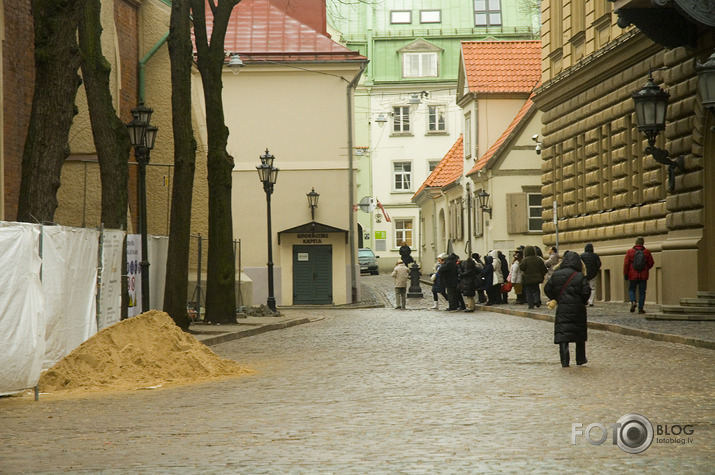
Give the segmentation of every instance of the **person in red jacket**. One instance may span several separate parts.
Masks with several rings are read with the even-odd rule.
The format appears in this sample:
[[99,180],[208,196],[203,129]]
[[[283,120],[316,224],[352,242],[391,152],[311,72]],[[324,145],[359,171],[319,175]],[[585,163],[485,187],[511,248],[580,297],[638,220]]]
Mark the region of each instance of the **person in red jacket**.
[[[624,272],[624,279],[629,281],[629,295],[631,304],[630,313],[634,313],[637,305],[639,314],[645,314],[644,306],[646,294],[647,282],[649,275],[649,269],[653,267],[654,261],[650,251],[644,247],[644,237],[638,237],[635,242],[635,246],[627,251],[624,261],[623,274]],[[638,288],[638,299],[636,304],[636,288]]]

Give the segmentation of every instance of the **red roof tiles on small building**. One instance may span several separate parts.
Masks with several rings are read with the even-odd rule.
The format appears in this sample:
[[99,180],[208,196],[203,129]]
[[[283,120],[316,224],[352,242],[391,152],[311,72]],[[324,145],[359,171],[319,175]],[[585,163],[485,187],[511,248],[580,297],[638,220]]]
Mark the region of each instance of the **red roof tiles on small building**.
[[[255,60],[290,61],[319,61],[364,60],[363,56],[337,43],[328,37],[294,18],[268,0],[242,0],[232,11],[225,38],[224,49],[233,53],[238,53],[244,62]],[[213,22],[213,15],[207,4],[206,12],[207,32],[210,38]]]
[[475,41],[473,42],[462,42],[462,55],[469,91],[473,93],[530,93],[541,78],[541,41]]
[[491,160],[496,157],[501,150],[503,146],[506,146],[510,140],[516,138],[513,135],[515,131],[522,122],[531,116],[531,112],[536,110],[536,106],[532,100],[533,94],[532,94],[519,111],[511,123],[499,138],[475,164],[474,167],[465,175],[469,176],[484,168],[489,162]]
[[456,182],[462,176],[464,168],[463,147],[463,137],[461,134],[457,140],[446,155],[438,164],[412,198],[414,200],[421,192],[427,188],[441,188]]

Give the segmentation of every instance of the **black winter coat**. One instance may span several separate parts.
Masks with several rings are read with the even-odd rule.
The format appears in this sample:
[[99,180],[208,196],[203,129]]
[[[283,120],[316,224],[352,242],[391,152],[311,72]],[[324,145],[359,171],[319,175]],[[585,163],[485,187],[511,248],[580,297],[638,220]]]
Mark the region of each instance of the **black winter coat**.
[[438,274],[444,287],[448,289],[457,287],[459,282],[458,279],[457,258],[456,254],[452,253],[445,260],[438,270]]
[[555,318],[554,343],[577,342],[587,342],[587,304],[591,291],[586,278],[581,272],[582,263],[577,253],[568,251],[564,255],[559,269],[555,271],[544,287],[544,292],[551,299],[558,301]]
[[477,287],[476,279],[478,272],[475,262],[470,259],[469,260],[463,261],[461,265],[460,286],[460,291],[463,296],[470,297],[475,296]]
[[580,257],[586,267],[586,277],[588,281],[596,277],[602,265],[600,258],[594,251],[593,245],[589,243],[585,247],[585,252],[580,255]]
[[402,262],[407,266],[413,262],[414,262],[414,260],[411,255],[411,249],[409,246],[405,245],[400,247],[399,252]]
[[485,264],[483,269],[481,271],[481,275],[483,278],[483,289],[489,289],[493,284],[494,267],[493,266],[493,256],[485,256],[484,260]]

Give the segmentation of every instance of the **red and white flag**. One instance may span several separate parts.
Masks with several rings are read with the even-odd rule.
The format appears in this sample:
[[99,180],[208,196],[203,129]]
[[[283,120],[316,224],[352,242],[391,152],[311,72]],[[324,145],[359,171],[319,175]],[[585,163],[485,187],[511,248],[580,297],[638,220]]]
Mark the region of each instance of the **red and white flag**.
[[382,212],[385,217],[386,222],[391,222],[391,219],[389,215],[384,208],[380,202],[379,199],[376,199],[378,207],[380,208]]

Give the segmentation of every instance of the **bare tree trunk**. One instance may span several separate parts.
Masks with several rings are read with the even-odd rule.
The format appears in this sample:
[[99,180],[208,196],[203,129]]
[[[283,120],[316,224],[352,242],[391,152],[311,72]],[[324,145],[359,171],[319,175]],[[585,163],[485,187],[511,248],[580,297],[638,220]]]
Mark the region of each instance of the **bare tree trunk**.
[[131,147],[127,130],[125,125],[118,116],[114,107],[110,87],[110,79],[111,65],[102,54],[101,41],[102,28],[100,18],[101,5],[99,0],[86,0],[86,5],[79,23],[79,43],[83,56],[82,69],[94,142],[98,157],[102,189],[102,200],[101,221],[106,227],[116,229],[126,229],[128,198],[128,161]]
[[76,113],[75,97],[81,80],[77,73],[81,59],[76,39],[78,20],[85,0],[68,0],[60,2],[53,0],[31,0],[35,37],[35,85],[28,133],[23,154],[22,171],[17,220],[27,222],[42,221],[52,221],[58,204],[56,194],[60,184],[60,176],[63,163],[68,153],[68,137],[73,118]]
[[208,0],[214,19],[210,45],[207,36],[205,10],[206,0],[191,0],[197,51],[197,65],[202,78],[207,118],[208,150],[207,160],[209,193],[209,244],[207,274],[206,321],[217,323],[228,323],[236,321],[235,310],[235,260],[233,252],[231,197],[233,158],[226,150],[229,131],[225,124],[222,97],[222,76],[224,60],[224,41],[229,18],[233,8],[240,0]]
[[[79,44],[83,58],[81,65],[88,105],[94,143],[98,158],[102,191],[101,212],[101,221],[107,228],[127,230],[128,182],[128,160],[131,147],[127,130],[125,125],[118,116],[114,107],[110,87],[111,65],[102,54],[101,41],[102,28],[101,23],[101,0],[85,0],[86,4],[79,21]],[[126,273],[122,273],[121,289],[122,297],[122,310],[128,307],[128,285]],[[126,241],[123,243],[122,268],[126,270]]]
[[167,262],[166,279],[163,308],[181,329],[188,330],[190,323],[186,308],[188,287],[188,276],[191,212],[197,145],[193,134],[191,106],[191,77],[193,46],[190,35],[191,27],[190,0],[173,0],[172,6],[168,44],[171,63],[172,111],[174,146],[174,181],[172,191],[171,218],[168,253],[171,257]]

